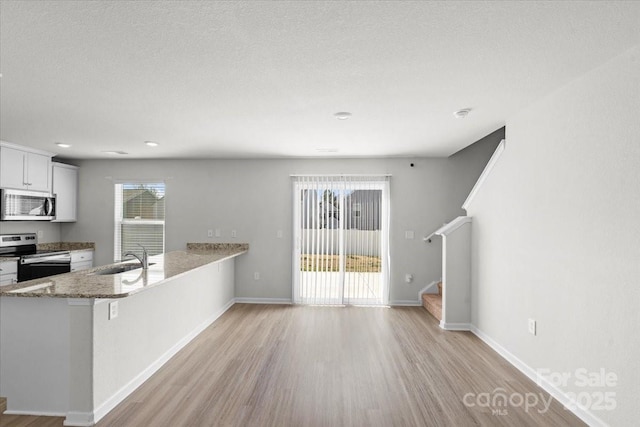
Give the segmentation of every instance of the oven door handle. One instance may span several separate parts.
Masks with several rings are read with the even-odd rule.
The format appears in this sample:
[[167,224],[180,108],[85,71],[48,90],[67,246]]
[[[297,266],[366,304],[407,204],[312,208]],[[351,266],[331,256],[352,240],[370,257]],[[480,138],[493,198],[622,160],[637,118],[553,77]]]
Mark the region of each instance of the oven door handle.
[[26,258],[21,259],[20,263],[24,265],[27,264],[32,265],[36,264],[37,265],[54,264],[52,263],[58,264],[71,263],[71,258],[70,254],[63,254],[55,256],[48,255],[46,259],[40,257]]

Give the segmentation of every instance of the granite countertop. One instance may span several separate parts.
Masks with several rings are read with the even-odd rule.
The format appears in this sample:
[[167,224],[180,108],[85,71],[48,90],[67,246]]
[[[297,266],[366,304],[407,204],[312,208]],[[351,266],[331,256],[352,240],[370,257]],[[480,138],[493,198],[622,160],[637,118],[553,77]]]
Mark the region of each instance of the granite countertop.
[[0,296],[29,297],[84,298],[122,298],[155,286],[159,285],[168,279],[176,277],[211,263],[217,262],[246,253],[249,248],[249,244],[213,244],[187,243],[187,251],[176,251],[149,257],[149,266],[148,270],[137,269],[118,274],[104,275],[96,275],[92,273],[125,264],[137,264],[136,260],[102,266],[90,269],[22,282],[0,288]]
[[37,244],[37,250],[44,250],[53,251],[57,250],[66,251],[74,251],[95,250],[95,242],[56,242],[54,243],[43,243]]
[[[37,244],[37,250],[58,251],[56,250],[63,251],[77,252],[91,250],[95,250],[95,242],[56,242],[54,243],[43,243]],[[17,256],[6,257],[2,256],[4,257],[0,257],[0,262],[7,261],[17,261],[21,258]]]

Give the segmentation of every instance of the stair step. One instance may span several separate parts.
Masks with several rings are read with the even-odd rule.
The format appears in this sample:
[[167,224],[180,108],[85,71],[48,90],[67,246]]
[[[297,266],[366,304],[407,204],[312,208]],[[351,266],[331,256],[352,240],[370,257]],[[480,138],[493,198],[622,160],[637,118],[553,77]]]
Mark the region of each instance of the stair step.
[[6,402],[6,398],[2,397],[0,397],[0,414],[2,414],[6,411],[7,407]]
[[434,316],[438,321],[442,320],[442,296],[438,294],[422,294],[422,303],[426,310]]

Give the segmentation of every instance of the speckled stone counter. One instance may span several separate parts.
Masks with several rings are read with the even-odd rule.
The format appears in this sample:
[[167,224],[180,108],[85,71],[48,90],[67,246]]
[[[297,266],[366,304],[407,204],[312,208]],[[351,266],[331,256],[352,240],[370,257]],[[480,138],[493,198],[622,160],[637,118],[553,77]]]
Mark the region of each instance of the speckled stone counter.
[[149,270],[137,269],[118,274],[100,275],[94,273],[123,264],[137,264],[136,260],[123,263],[106,265],[86,270],[47,277],[23,282],[0,288],[0,296],[27,297],[84,298],[122,298],[161,284],[168,279],[176,277],[206,265],[240,255],[248,251],[248,244],[206,244],[188,243],[186,251],[177,251],[149,257]]
[[37,244],[37,250],[44,250],[53,251],[55,250],[72,251],[91,250],[95,250],[95,242],[56,242],[54,243],[41,243]]

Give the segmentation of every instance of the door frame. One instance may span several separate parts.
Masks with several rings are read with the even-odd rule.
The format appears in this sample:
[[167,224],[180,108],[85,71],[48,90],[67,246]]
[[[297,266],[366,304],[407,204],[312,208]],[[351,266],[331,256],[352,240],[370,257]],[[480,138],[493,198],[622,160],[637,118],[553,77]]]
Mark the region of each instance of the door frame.
[[[312,178],[346,178],[339,183],[345,189],[346,179],[350,177],[371,177],[370,181],[364,179],[360,182],[368,184],[366,189],[375,190],[381,190],[382,194],[380,210],[381,217],[380,221],[381,227],[381,265],[382,297],[381,306],[388,306],[390,294],[390,217],[391,213],[390,204],[390,175],[291,175],[292,179],[293,230],[292,255],[292,303],[297,304],[301,298],[299,294],[301,263],[301,228],[300,224],[302,212],[300,200],[302,189],[314,189],[309,187]],[[341,209],[339,234],[340,273],[341,298],[343,303],[345,299],[344,292],[345,258],[344,253],[344,215],[345,209]],[[340,199],[343,207],[344,192],[342,192]],[[309,178],[309,181],[303,181],[298,178]]]

